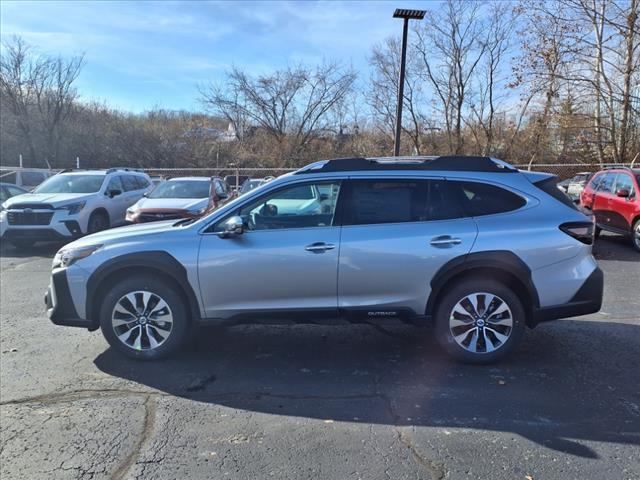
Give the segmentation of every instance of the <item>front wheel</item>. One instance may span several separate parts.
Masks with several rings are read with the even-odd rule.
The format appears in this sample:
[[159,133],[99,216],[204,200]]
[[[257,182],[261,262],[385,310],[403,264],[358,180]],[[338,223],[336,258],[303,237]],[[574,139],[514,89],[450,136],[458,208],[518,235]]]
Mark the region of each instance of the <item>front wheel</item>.
[[632,230],[631,236],[632,244],[637,251],[640,252],[640,219],[637,219],[634,224]]
[[465,363],[486,364],[499,360],[511,352],[523,336],[525,325],[525,312],[520,299],[512,290],[502,283],[487,279],[475,278],[462,281],[454,285],[440,301],[436,310],[436,334],[439,344],[456,359]]
[[110,345],[115,349],[129,357],[137,359],[152,360],[163,358],[178,350],[186,338],[189,325],[186,306],[176,287],[168,280],[148,275],[137,275],[125,279],[115,284],[105,296],[100,311],[100,326],[104,336]]
[[94,211],[90,216],[88,221],[87,230],[88,234],[96,233],[109,228],[110,224],[108,215],[101,211]]

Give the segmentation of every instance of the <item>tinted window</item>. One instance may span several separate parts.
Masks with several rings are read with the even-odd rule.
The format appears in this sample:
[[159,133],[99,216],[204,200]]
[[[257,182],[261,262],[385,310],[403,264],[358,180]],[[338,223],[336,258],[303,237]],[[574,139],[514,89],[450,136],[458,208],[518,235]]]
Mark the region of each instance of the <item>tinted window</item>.
[[463,194],[460,197],[463,204],[463,208],[466,214],[472,216],[478,216],[495,214],[508,212],[520,208],[526,204],[526,200],[518,195],[499,187],[488,184],[476,182],[450,182],[459,186]]
[[598,186],[598,191],[603,192],[608,192],[613,193],[613,189],[616,176],[616,173],[605,173],[602,179]]
[[218,198],[226,198],[228,194],[225,186],[222,181],[218,180],[215,180],[215,188],[216,194]]
[[354,180],[349,182],[348,197],[344,213],[343,224],[351,225],[418,222],[434,220],[441,220],[461,217],[462,213],[459,207],[460,203],[455,197],[455,190],[450,189],[447,182],[438,180],[402,179],[391,179],[377,180]]
[[238,214],[242,217],[248,230],[269,230],[273,229],[323,227],[332,225],[338,197],[340,190],[340,184],[336,182],[322,182],[322,183],[284,188],[260,198],[241,208]]
[[138,185],[136,181],[136,177],[131,175],[125,175],[121,177],[125,192],[126,191],[131,191],[139,189]]
[[590,184],[590,188],[594,190],[594,191],[598,189],[599,185],[603,179],[604,175],[602,174],[598,175],[597,175],[591,180]]
[[137,185],[137,189],[144,189],[148,187],[149,185],[148,181],[143,177],[139,176],[136,176],[135,179]]
[[33,187],[38,185],[44,181],[46,177],[45,173],[37,172],[22,172],[21,175],[22,184],[27,187]]

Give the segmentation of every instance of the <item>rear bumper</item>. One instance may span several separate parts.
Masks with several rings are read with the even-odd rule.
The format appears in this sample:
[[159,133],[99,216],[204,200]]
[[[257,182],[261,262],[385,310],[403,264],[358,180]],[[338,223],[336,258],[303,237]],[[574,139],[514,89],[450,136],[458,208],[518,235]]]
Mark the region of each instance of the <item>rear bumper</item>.
[[80,318],[75,308],[71,295],[67,278],[66,271],[60,270],[52,274],[51,283],[46,292],[44,299],[47,315],[52,322],[57,325],[66,326],[82,327],[93,331],[97,328],[92,321]]
[[535,309],[533,313],[533,325],[543,322],[557,319],[585,315],[598,312],[601,308],[603,296],[604,276],[602,270],[597,266],[569,302],[565,304],[539,308]]

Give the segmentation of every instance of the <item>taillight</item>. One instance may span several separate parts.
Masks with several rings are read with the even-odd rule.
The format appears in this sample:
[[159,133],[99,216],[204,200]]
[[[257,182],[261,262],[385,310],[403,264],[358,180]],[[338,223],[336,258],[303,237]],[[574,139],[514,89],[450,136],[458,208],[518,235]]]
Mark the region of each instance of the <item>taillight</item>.
[[588,245],[592,245],[594,240],[594,224],[591,222],[568,222],[559,226],[560,230],[583,243]]

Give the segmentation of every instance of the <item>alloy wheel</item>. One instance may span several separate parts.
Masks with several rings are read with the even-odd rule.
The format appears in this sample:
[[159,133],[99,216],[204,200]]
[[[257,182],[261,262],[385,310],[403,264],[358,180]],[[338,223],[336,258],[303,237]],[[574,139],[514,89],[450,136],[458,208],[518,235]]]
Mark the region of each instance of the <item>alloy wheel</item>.
[[166,342],[170,335],[173,327],[173,317],[171,309],[165,300],[157,294],[146,291],[136,291],[125,294],[117,301],[112,312],[112,326],[117,338],[128,347],[138,351],[155,349]]
[[449,327],[452,337],[459,346],[472,353],[490,353],[499,349],[508,341],[513,329],[513,315],[507,303],[499,297],[489,293],[479,292],[467,295],[455,304],[449,316]]
[[637,221],[635,227],[633,234],[633,238],[636,248],[636,249],[640,250],[640,221]]

